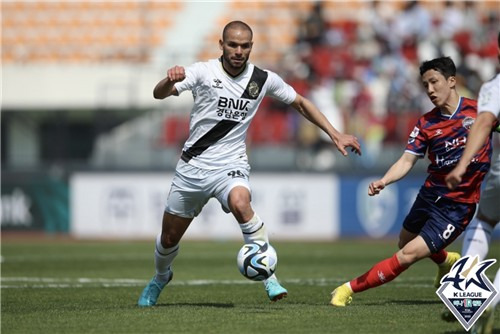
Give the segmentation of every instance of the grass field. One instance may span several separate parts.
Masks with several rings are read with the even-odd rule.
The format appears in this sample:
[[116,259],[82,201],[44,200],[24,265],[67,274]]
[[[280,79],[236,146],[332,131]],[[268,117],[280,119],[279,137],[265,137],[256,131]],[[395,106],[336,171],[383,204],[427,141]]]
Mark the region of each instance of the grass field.
[[[175,278],[161,296],[156,307],[143,309],[136,306],[137,299],[144,286],[153,274],[153,242],[101,242],[53,240],[14,240],[2,238],[1,333],[253,333],[465,333],[459,322],[447,323],[440,320],[440,313],[444,308],[432,285],[436,267],[429,259],[419,262],[391,283],[356,295],[351,306],[344,308],[333,308],[328,305],[331,290],[337,285],[366,271],[376,262],[391,255],[395,250],[396,241],[371,241],[345,240],[329,243],[273,242],[279,254],[278,276],[289,291],[289,298],[270,304],[261,284],[244,279],[237,270],[235,258],[241,244],[233,242],[183,242],[174,266]],[[498,264],[486,272],[491,280]],[[497,314],[495,329],[500,329],[500,315]],[[492,250],[493,254],[500,254],[498,242]],[[457,241],[455,250],[462,244]]]

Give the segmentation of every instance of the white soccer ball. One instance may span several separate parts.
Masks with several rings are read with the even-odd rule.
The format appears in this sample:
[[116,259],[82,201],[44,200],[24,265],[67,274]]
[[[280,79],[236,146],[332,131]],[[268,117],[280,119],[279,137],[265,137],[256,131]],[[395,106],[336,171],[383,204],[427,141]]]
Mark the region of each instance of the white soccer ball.
[[251,280],[258,281],[264,280],[272,276],[276,269],[277,263],[277,254],[274,248],[270,244],[263,241],[254,241],[254,242],[243,245],[237,256],[237,262],[238,268],[242,275]]

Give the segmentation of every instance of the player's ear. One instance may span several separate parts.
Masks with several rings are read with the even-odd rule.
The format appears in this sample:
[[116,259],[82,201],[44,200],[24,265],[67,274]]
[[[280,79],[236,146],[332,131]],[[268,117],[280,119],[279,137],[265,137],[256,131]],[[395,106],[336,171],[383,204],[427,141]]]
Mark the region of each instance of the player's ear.
[[447,81],[448,81],[449,86],[450,88],[454,88],[456,85],[456,77],[454,76],[450,76]]
[[220,50],[223,50],[223,40],[221,39],[219,39],[219,46]]

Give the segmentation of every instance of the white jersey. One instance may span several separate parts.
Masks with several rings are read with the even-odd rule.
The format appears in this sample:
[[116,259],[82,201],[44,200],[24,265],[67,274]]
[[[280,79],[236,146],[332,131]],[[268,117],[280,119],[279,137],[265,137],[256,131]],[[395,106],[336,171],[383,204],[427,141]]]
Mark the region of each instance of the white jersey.
[[239,160],[247,161],[246,148],[245,142],[247,130],[264,96],[270,96],[290,105],[296,99],[296,93],[294,89],[283,81],[275,72],[262,70],[248,62],[245,71],[236,77],[230,76],[223,68],[220,59],[213,59],[206,62],[199,62],[185,68],[186,78],[182,81],[174,84],[179,94],[186,90],[191,90],[194,100],[194,104],[190,117],[190,133],[182,152],[181,159],[197,167],[205,169],[217,169]]
[[[493,153],[491,167],[487,175],[484,180],[479,205],[479,211],[491,219],[496,221],[500,221],[500,211],[498,205],[498,200],[500,197],[500,148],[495,147]],[[489,112],[500,118],[500,74],[497,74],[496,77],[482,85],[478,97],[478,113]]]
[[500,118],[500,74],[497,74],[496,77],[482,85],[479,93],[478,102],[478,113],[485,112],[489,112],[494,114],[498,118]]
[[[478,103],[477,107],[478,113],[487,112],[491,113],[500,119],[500,74],[497,74],[493,79],[489,81],[484,83],[481,87],[478,98]],[[490,170],[494,171],[500,176],[500,149],[495,147],[493,155],[497,155],[492,157],[492,166]]]

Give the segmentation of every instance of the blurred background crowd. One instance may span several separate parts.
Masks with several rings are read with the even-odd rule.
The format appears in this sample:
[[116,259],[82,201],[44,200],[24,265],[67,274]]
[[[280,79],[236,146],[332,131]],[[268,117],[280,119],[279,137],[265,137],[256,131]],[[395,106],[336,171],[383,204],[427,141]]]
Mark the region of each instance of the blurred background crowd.
[[[395,3],[373,1],[358,4],[358,8],[353,8],[356,17],[332,20],[330,13],[335,11],[335,3],[319,2],[314,4],[309,15],[301,26],[292,58],[295,68],[303,66],[303,72],[291,70],[292,81],[297,82],[303,93],[311,97],[314,102],[325,106],[322,110],[343,126],[344,131],[355,133],[363,139],[365,157],[361,160],[364,166],[370,168],[374,166],[385,146],[392,145],[403,147],[418,117],[433,108],[421,86],[419,68],[421,62],[441,56],[450,56],[455,61],[458,71],[459,92],[463,96],[475,98],[482,82],[491,78],[496,71],[497,53],[495,38],[499,30],[499,6],[480,9],[481,3],[470,1],[463,2],[455,1],[425,2],[411,1]],[[307,142],[317,145],[323,138],[305,136]]]
[[187,138],[191,102],[189,94],[166,101],[154,101],[151,91],[172,65],[186,65],[220,56],[218,43],[223,25],[232,20],[243,20],[253,27],[255,44],[250,60],[260,67],[276,71],[301,94],[311,99],[340,131],[355,134],[362,142],[363,156],[343,159],[331,146],[327,138],[298,114],[285,105],[266,98],[248,133],[249,158],[255,170],[342,171],[385,170],[403,152],[407,137],[418,117],[433,108],[421,86],[418,69],[421,62],[443,55],[450,56],[457,64],[459,91],[462,96],[476,98],[480,85],[496,73],[497,59],[496,37],[500,26],[500,6],[498,1],[315,1],[250,2],[246,1],[201,2],[130,1],[2,1],[2,167],[4,171],[54,168],[63,169],[172,169],[177,162],[183,141]]

